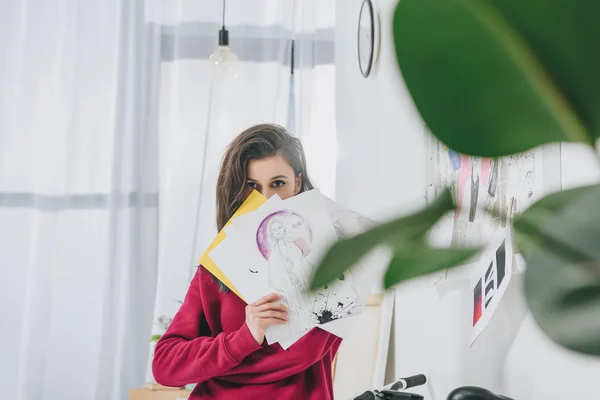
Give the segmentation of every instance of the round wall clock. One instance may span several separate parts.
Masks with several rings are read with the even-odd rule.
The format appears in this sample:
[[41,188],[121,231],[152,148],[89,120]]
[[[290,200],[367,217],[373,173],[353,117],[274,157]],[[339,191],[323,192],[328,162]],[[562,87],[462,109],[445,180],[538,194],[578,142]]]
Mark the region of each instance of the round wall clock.
[[357,43],[359,67],[361,72],[364,77],[368,77],[370,73],[374,62],[375,44],[375,18],[372,1],[370,0],[364,0],[361,6],[358,24],[358,39]]

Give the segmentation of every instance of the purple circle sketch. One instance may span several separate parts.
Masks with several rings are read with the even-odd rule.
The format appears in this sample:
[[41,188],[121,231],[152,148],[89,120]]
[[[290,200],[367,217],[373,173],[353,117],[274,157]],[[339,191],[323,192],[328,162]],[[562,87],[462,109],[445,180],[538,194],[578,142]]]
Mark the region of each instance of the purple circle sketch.
[[269,260],[272,248],[275,243],[281,240],[295,244],[301,252],[304,258],[309,254],[312,241],[312,228],[305,218],[294,212],[287,210],[281,210],[268,215],[261,223],[258,228],[256,235],[257,247],[265,259]]

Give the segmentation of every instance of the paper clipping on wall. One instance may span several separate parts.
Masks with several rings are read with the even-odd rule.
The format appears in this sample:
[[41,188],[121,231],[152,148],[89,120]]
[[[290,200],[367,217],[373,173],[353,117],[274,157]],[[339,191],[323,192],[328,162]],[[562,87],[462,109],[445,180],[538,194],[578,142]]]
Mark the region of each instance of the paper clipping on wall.
[[509,284],[512,276],[512,272],[513,250],[510,230],[504,229],[499,231],[479,259],[473,272],[471,280],[471,286],[473,297],[472,329],[471,344],[473,344],[477,338],[485,328],[491,319]]
[[[444,189],[451,188],[456,200],[456,210],[443,216],[440,222],[433,227],[429,234],[435,243],[441,247],[458,246],[474,246],[485,245],[493,238],[496,231],[510,226],[515,216],[521,213],[534,202],[543,196],[543,157],[541,148],[537,148],[521,153],[496,159],[475,157],[457,153],[430,135],[428,143],[428,182],[426,192],[427,203],[434,201]],[[484,209],[493,210],[493,213],[486,213]]]

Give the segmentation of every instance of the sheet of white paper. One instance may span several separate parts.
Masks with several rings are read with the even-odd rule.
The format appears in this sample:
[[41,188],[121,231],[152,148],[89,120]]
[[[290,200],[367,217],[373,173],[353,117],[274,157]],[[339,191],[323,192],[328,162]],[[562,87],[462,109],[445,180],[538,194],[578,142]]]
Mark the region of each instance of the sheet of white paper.
[[[333,334],[341,338],[348,336],[354,328],[359,319],[357,315],[351,316],[332,321],[318,326],[318,328]],[[301,332],[293,332],[285,336],[278,335],[274,335],[267,330],[266,334],[267,342],[270,344],[278,342],[283,349],[286,350],[297,341],[303,337],[309,331]],[[270,340],[274,336],[276,337]]]
[[223,273],[240,293],[246,301],[251,302],[255,301],[271,292],[268,282],[268,277],[259,273],[260,268],[264,268],[264,266],[256,266],[244,261],[243,254],[249,250],[242,248],[245,247],[244,242],[236,241],[234,243],[230,237],[226,237],[209,255]]
[[277,341],[276,339],[272,339],[271,336],[268,331],[265,334],[266,340],[267,338],[267,343],[272,344],[273,344],[278,342],[283,349],[286,350],[303,337],[307,332],[300,332],[290,333],[287,337],[287,338]]
[[[262,277],[266,279],[264,279],[257,285],[255,280],[247,278],[244,274],[239,275],[239,267],[230,262],[231,254],[226,254],[232,250],[233,246],[228,243],[218,249],[211,251],[211,256],[217,265],[223,265],[222,269],[224,273],[245,298],[257,299],[273,291],[263,273]],[[228,238],[237,238],[244,237],[245,233],[252,229],[253,224],[257,217],[254,211],[247,214],[237,217],[230,225],[224,228],[225,233]],[[303,331],[294,333],[287,339],[279,344],[285,349],[289,347],[303,336],[307,332]],[[282,201],[276,194],[267,200],[268,207],[275,207]],[[277,343],[278,340],[267,334],[266,337],[269,344]],[[245,252],[238,249],[234,250],[234,252],[239,255],[241,261]],[[239,290],[240,285],[243,289]],[[258,271],[253,268],[252,271]]]
[[[268,260],[269,270],[269,283],[273,290],[281,295],[289,310],[290,321],[286,324],[269,328],[269,336],[272,341],[285,340],[291,333],[306,331],[328,319],[350,315],[359,310],[354,310],[355,297],[353,293],[346,293],[338,288],[314,295],[306,293],[316,266],[326,250],[335,240],[336,234],[323,203],[323,197],[316,189],[285,200],[274,208],[266,204],[257,212],[263,220],[256,226],[257,238],[257,255]],[[337,309],[318,301],[328,297],[335,298]]]
[[375,222],[353,211],[348,209],[331,199],[325,196],[323,196],[325,206],[330,216],[338,237],[346,237],[353,236],[360,233],[373,226]]
[[[225,229],[226,239],[209,255],[248,302],[252,302],[272,291],[280,292],[288,305],[293,307],[290,323],[283,326],[268,329],[266,335],[269,343],[279,342],[283,348],[288,348],[315,325],[343,338],[352,330],[356,318],[346,318],[360,313],[375,281],[380,278],[389,258],[380,252],[375,251],[367,256],[341,279],[315,295],[307,296],[301,292],[308,284],[316,265],[329,245],[338,237],[352,236],[363,231],[372,225],[373,221],[347,209],[314,190],[283,201],[277,197],[272,197],[256,211],[236,218],[232,224]],[[277,273],[285,270],[290,261],[296,265],[296,270],[306,269],[301,275],[296,274],[296,285],[291,285],[285,274]],[[271,270],[276,270],[272,277]]]
[[[222,272],[230,280],[234,287],[238,290],[245,300],[251,303],[266,295],[272,291],[268,282],[267,267],[265,263],[253,263],[248,258],[248,254],[255,252],[256,243],[248,229],[242,230],[246,225],[248,220],[256,219],[255,211],[250,213],[236,217],[230,225],[224,228],[226,237],[209,255]],[[282,201],[278,196],[273,196],[262,205],[261,208],[268,204],[276,205]]]
[[[230,225],[224,228],[225,234],[227,236],[232,236],[243,235],[247,233],[249,229],[253,229],[252,228],[253,221],[257,218],[256,215],[258,210],[239,216],[234,219]],[[259,210],[263,207],[275,207],[283,201],[278,195],[272,195],[259,209]]]
[[513,251],[510,231],[507,229],[501,229],[495,236],[488,247],[479,259],[471,279],[471,287],[473,291],[473,327],[471,339],[472,345],[485,328],[492,317],[510,282],[512,275],[512,269]]
[[[287,337],[289,333],[309,330],[316,322],[312,308],[313,299],[305,294],[315,265],[327,248],[335,240],[335,232],[326,212],[319,192],[315,190],[281,201],[270,199],[257,210],[239,218],[226,232],[227,239],[211,253],[212,258],[228,277],[232,274],[232,282],[248,302],[252,303],[270,291],[279,293],[289,310],[290,321],[283,326],[271,328],[272,333],[279,331],[279,337]],[[265,293],[264,281],[269,288]],[[256,287],[260,281],[260,292]]]
[[[346,273],[345,282],[354,288],[353,290],[358,294],[356,302],[357,307],[363,308],[367,298],[378,279],[380,280],[385,268],[389,263],[390,257],[389,251],[382,249],[376,249],[364,258],[352,269]],[[329,198],[323,196],[326,208],[339,238],[353,236],[360,233],[374,225],[374,221],[367,218],[342,206]],[[352,330],[358,319],[352,316],[339,319],[320,325],[318,327],[342,338],[346,337]],[[278,341],[285,350],[298,340],[304,333],[299,334],[293,333],[289,338],[278,337],[267,330],[267,338],[270,344]]]
[[[387,249],[378,248],[374,250],[362,259],[348,271],[349,277],[355,282],[361,282],[356,284],[359,295],[359,302],[363,306],[368,296],[375,288],[380,289],[382,277],[385,269],[389,263],[391,255]],[[367,230],[375,225],[374,221],[344,207],[338,203],[328,198],[325,198],[325,203],[337,233],[339,239],[354,236]]]

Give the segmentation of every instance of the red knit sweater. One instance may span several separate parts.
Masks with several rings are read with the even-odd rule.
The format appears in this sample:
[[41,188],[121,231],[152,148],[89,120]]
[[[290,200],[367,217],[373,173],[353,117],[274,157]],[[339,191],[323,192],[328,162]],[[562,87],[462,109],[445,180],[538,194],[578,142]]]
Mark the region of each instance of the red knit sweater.
[[160,385],[179,387],[192,383],[197,383],[189,399],[286,399],[319,400],[333,399],[332,374],[332,362],[341,342],[340,338],[316,327],[285,351],[278,345],[257,344],[245,322],[245,303],[233,292],[224,293],[209,271],[200,267],[193,278],[183,303],[166,332],[157,343],[153,361],[153,375]]

